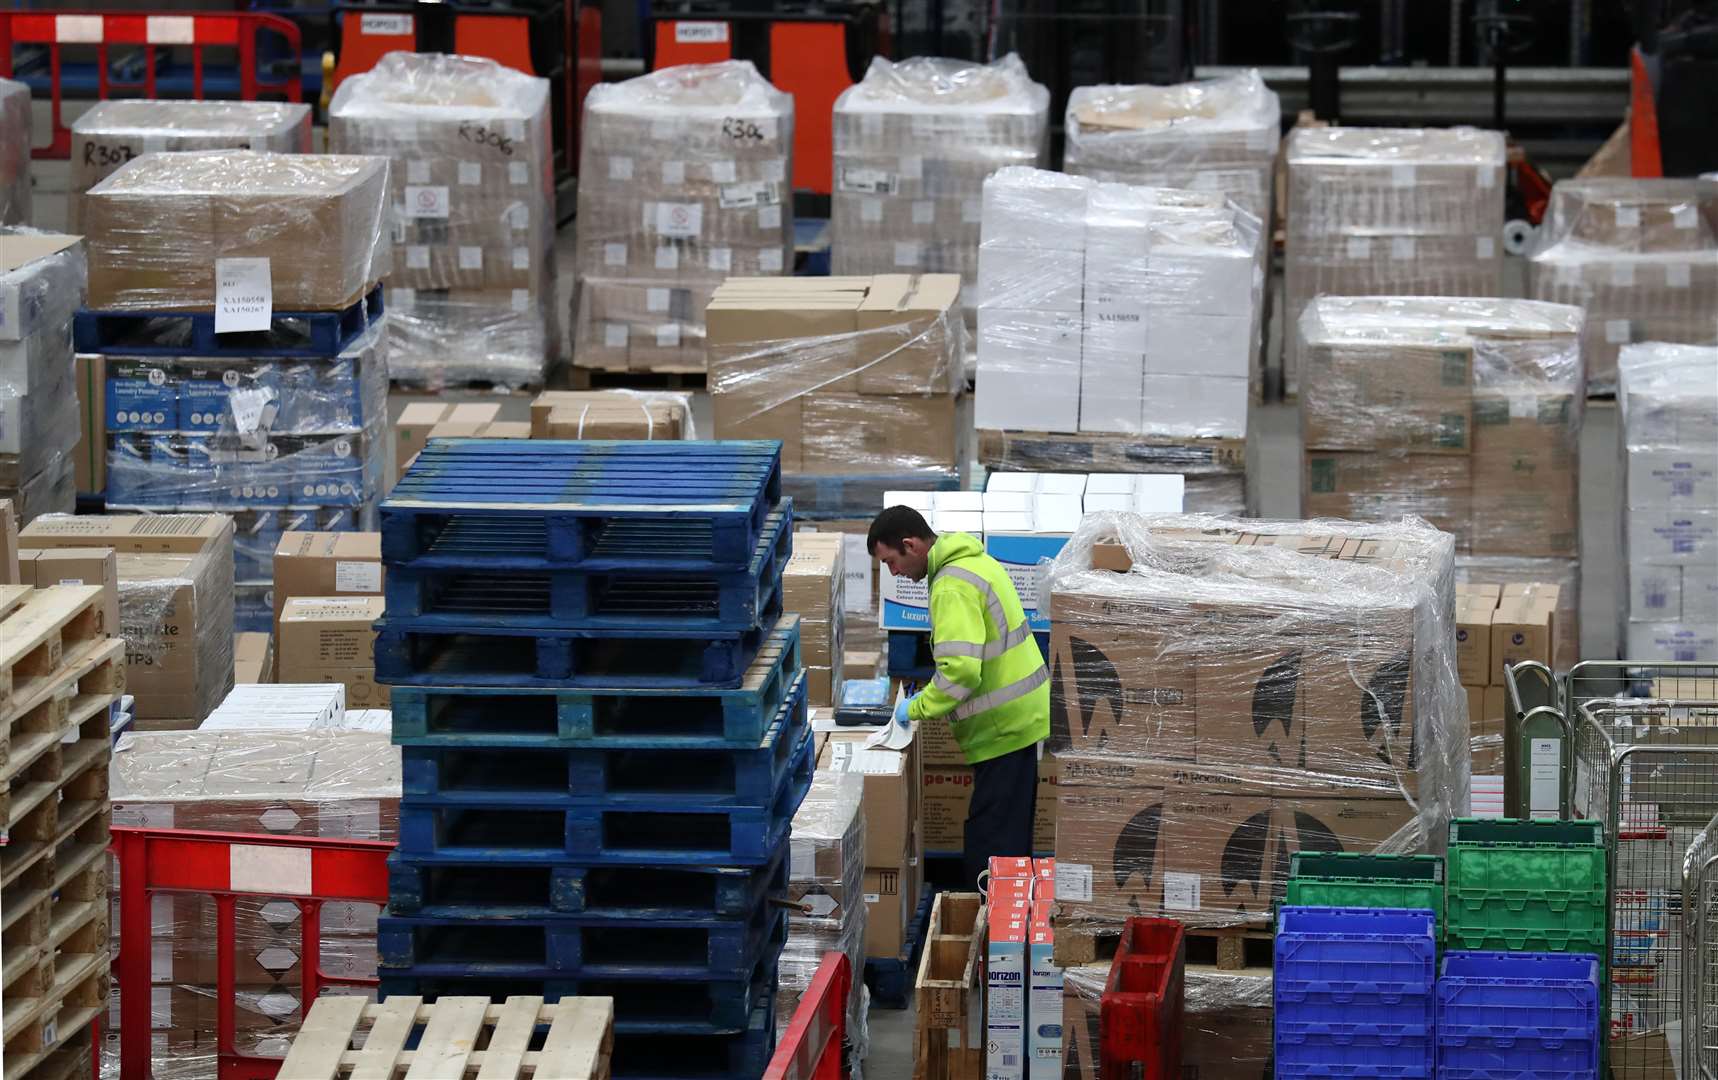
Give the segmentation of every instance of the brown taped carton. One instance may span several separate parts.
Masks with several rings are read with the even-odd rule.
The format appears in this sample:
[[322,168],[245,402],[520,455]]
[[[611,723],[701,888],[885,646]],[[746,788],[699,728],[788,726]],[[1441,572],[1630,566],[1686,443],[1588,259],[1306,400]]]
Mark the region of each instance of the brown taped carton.
[[343,532],[288,532],[284,533],[274,552],[273,574],[276,633],[278,637],[281,614],[288,601],[295,597],[381,596],[384,581],[379,533]]
[[374,623],[383,615],[386,606],[380,596],[351,597],[295,597],[285,602],[279,622],[279,680],[285,683],[318,682],[344,684],[349,708],[386,708],[389,702],[389,686],[375,682],[373,652],[375,637]]

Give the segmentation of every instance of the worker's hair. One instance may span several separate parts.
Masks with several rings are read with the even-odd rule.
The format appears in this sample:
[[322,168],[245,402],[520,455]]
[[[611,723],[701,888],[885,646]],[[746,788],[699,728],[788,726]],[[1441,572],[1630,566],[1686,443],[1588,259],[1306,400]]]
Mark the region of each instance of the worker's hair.
[[879,544],[886,545],[898,551],[902,549],[903,540],[913,537],[934,543],[936,535],[922,515],[912,508],[904,505],[895,505],[887,508],[877,515],[870,526],[867,539],[867,552],[874,555]]

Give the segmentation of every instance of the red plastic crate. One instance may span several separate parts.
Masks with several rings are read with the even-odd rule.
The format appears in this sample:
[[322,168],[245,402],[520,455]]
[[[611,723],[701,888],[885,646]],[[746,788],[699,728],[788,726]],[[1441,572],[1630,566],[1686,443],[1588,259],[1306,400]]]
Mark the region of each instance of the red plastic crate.
[[[1100,1080],[1178,1080],[1181,1076],[1185,949],[1182,924],[1173,920],[1150,918],[1129,919],[1115,953],[1100,1004]],[[1133,1072],[1135,1065],[1144,1067],[1142,1074]]]

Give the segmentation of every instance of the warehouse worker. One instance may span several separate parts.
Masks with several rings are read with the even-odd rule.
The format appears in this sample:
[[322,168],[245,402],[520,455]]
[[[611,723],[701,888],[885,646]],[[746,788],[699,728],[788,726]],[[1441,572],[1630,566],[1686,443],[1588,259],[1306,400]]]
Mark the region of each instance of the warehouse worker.
[[936,674],[931,684],[897,706],[895,722],[948,723],[974,776],[973,796],[964,831],[964,873],[967,886],[974,887],[992,856],[1031,856],[1037,780],[1038,744],[1049,735],[1049,681],[1042,655],[1028,626],[1018,594],[1002,565],[983,551],[982,544],[970,534],[955,532],[938,536],[915,509],[897,504],[877,515],[868,533],[868,550],[895,575],[929,583],[929,609]]

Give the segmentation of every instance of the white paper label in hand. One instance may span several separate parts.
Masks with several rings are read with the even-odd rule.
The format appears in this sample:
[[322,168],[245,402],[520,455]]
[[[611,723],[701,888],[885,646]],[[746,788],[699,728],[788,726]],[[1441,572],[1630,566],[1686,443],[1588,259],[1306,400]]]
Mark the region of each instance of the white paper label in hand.
[[1079,864],[1058,861],[1054,866],[1055,882],[1055,896],[1056,900],[1079,901],[1090,901],[1092,897],[1092,867],[1087,864]]
[[216,260],[216,297],[215,330],[216,334],[268,330],[272,315],[272,284],[269,258],[227,258]]

